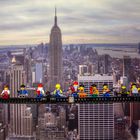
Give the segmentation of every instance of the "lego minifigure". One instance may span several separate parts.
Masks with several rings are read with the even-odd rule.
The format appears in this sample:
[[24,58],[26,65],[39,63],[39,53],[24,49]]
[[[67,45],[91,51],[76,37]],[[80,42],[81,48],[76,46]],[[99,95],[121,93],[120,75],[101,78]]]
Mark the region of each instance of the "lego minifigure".
[[20,90],[16,91],[18,92],[18,96],[23,97],[27,97],[28,96],[28,92],[25,88],[25,85],[24,84],[20,86]]
[[37,94],[36,98],[40,99],[45,96],[45,91],[44,93],[43,85],[42,84],[38,84],[38,89],[37,87],[36,94]]
[[102,93],[103,91],[103,96],[106,97],[110,97],[110,93],[111,91],[109,89],[107,84],[104,84],[103,86],[103,90]]
[[56,84],[55,88],[56,88],[53,93],[54,96],[57,97],[62,97],[63,95],[62,94],[61,85],[60,84]]
[[139,94],[137,86],[134,82],[131,86],[131,94],[134,96],[139,96]]
[[6,86],[5,84],[4,89],[1,94],[1,95],[3,99],[9,99],[10,97],[10,91],[7,85]]
[[74,81],[72,85],[71,87],[70,85],[70,90],[73,97],[78,97],[78,82],[76,81]]
[[97,85],[93,84],[94,85],[91,85],[90,89],[90,93],[92,96],[93,97],[97,97],[99,94],[99,92],[97,88]]
[[80,98],[84,98],[88,96],[87,95],[84,91],[84,85],[80,85],[78,89],[79,89],[79,92],[78,93]]
[[127,87],[123,85],[122,84],[120,93],[122,97],[126,97],[130,94],[129,93],[126,88]]

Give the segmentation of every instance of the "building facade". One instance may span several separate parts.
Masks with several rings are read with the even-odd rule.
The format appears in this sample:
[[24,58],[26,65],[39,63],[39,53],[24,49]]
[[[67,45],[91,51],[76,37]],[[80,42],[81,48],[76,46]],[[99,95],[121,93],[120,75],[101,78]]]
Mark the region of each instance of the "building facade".
[[[114,104],[79,104],[78,109],[78,128],[80,140],[94,140],[92,139],[99,140],[113,140],[114,138]],[[86,93],[87,92],[89,92],[89,88],[92,83],[96,84],[100,92],[101,92],[103,84],[108,84],[109,88],[111,89],[113,86],[113,76],[109,76],[105,75],[103,76],[99,75],[95,75],[93,76],[78,76],[78,80],[79,84],[84,84]]]
[[[29,108],[27,108],[26,104],[11,104],[10,107],[10,130],[9,139],[12,140],[31,140],[35,138],[33,138],[32,121],[32,114]],[[20,85],[26,83],[26,76],[23,65],[15,63],[17,62],[15,61],[13,61],[13,63],[11,67],[10,74],[10,81],[11,97],[17,97],[17,90],[21,89],[20,88]]]

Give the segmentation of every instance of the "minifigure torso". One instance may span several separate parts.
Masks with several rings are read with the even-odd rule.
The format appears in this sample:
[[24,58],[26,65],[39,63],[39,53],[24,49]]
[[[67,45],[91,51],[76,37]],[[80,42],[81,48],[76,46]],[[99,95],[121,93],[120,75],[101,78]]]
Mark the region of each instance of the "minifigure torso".
[[20,94],[24,94],[22,95],[27,94],[28,94],[27,90],[23,89],[24,90],[20,90],[19,93]]
[[37,94],[40,95],[44,95],[45,92],[44,91],[42,88],[38,88],[37,90]]
[[8,87],[5,87],[1,94],[3,99],[8,99],[10,96],[10,89],[9,91]]
[[95,87],[90,87],[90,94],[94,94],[98,95],[99,93],[98,89]]
[[108,93],[111,91],[107,88],[105,89],[103,89],[103,94]]
[[138,94],[138,90],[136,86],[132,86],[131,92],[133,93],[131,94]]
[[3,90],[1,94],[4,95],[5,94],[10,95],[10,90]]

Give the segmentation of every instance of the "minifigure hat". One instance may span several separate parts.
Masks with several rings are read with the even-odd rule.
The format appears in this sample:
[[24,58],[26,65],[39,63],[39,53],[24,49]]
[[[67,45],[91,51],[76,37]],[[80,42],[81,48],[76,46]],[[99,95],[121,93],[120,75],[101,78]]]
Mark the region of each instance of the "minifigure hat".
[[132,87],[133,86],[135,85],[136,87],[136,83],[132,83]]
[[25,85],[23,84],[19,87],[21,88],[25,88]]
[[73,85],[78,85],[78,83],[79,82],[75,81],[74,80]]
[[43,85],[42,84],[38,84],[38,87],[43,87]]
[[4,88],[9,88],[8,85],[5,85]]
[[109,86],[106,84],[104,84],[103,87],[105,86]]
[[97,87],[97,85],[95,84],[90,85],[93,87]]
[[78,87],[84,87],[84,85],[82,84]]

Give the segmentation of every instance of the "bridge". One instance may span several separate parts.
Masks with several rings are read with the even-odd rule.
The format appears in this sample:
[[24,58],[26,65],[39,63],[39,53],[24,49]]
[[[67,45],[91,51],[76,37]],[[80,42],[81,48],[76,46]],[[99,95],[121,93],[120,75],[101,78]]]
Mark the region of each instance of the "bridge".
[[0,98],[0,105],[1,103],[4,104],[67,104],[76,103],[80,104],[84,103],[85,104],[89,103],[89,104],[106,103],[127,103],[136,102],[140,102],[140,96],[137,97],[131,96],[127,97],[96,97],[92,98],[92,97],[81,98],[65,97],[59,98],[49,97],[51,98],[47,97],[39,99],[35,98],[14,98],[4,99]]

